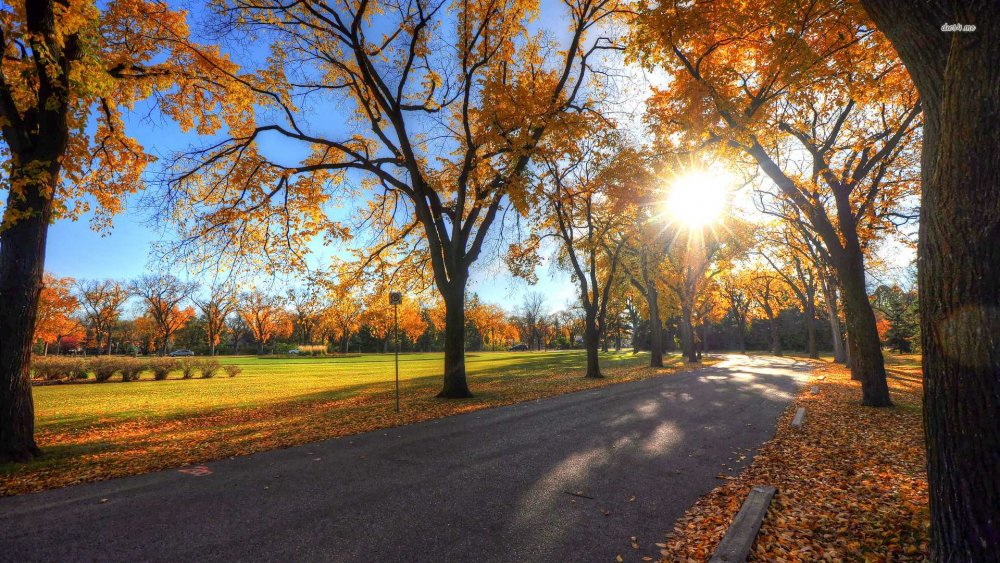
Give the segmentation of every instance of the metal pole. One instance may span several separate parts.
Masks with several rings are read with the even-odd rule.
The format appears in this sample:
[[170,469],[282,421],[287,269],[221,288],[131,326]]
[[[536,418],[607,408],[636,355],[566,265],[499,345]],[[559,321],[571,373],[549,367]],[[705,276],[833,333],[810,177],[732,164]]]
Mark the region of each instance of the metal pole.
[[396,404],[396,412],[400,413],[399,383],[399,349],[398,326],[398,304],[394,304],[394,323],[395,349],[395,382]]

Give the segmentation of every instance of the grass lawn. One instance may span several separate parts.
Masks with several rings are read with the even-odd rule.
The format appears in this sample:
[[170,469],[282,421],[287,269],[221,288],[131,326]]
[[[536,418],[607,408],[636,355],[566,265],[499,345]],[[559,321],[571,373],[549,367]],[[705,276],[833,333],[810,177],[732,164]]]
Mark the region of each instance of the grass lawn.
[[667,373],[682,366],[678,357],[668,357],[669,368],[654,370],[647,367],[648,355],[628,352],[602,354],[603,380],[582,379],[584,360],[583,351],[556,351],[548,352],[469,352],[466,362],[470,386],[476,398],[465,400],[441,400],[432,398],[441,385],[442,353],[400,355],[402,414],[395,414],[393,387],[394,364],[392,354],[334,358],[262,359],[254,357],[219,358],[225,363],[239,364],[243,371],[237,378],[181,379],[178,372],[165,381],[154,381],[149,373],[138,382],[85,383],[35,386],[36,438],[45,455],[31,464],[0,464],[0,497],[77,483],[146,472],[356,433]]
[[[748,468],[735,477],[720,475],[721,486],[701,499],[676,524],[663,549],[664,561],[705,561],[711,555],[752,486],[769,483],[778,489],[756,541],[750,561],[928,561],[929,517],[921,407],[922,381],[919,355],[885,355],[888,381],[894,408],[881,409],[860,406],[860,382],[850,380],[849,370],[828,360],[815,361],[814,378],[779,420],[775,437],[761,448]],[[805,423],[800,429],[789,426],[797,406],[806,407]],[[811,385],[818,385],[820,394],[811,394]]]

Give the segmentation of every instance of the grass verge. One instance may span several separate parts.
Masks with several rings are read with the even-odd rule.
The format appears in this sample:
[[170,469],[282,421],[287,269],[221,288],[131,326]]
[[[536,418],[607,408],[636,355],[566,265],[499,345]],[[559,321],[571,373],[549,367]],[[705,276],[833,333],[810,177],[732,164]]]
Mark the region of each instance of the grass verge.
[[368,356],[356,359],[269,361],[234,359],[244,365],[244,375],[234,379],[144,381],[127,383],[50,386],[35,389],[38,419],[37,438],[45,456],[28,464],[0,464],[0,497],[153,471],[316,441],[666,374],[684,367],[677,357],[668,358],[668,368],[648,368],[648,354],[615,353],[601,354],[606,378],[594,381],[581,377],[585,356],[578,352],[471,354],[467,364],[474,398],[466,400],[433,399],[442,382],[434,372],[440,369],[441,355],[402,356],[401,414],[395,413],[391,363],[383,356]]
[[[928,559],[929,517],[921,411],[922,388],[919,356],[887,357],[890,389],[895,406],[887,410],[860,406],[860,386],[842,365],[818,361],[813,379],[779,421],[775,437],[761,448],[748,468],[736,477],[721,476],[726,482],[702,498],[677,522],[662,551],[664,561],[705,561],[711,556],[752,486],[771,483],[778,488],[751,554],[751,561],[923,561]],[[797,406],[806,406],[805,424],[800,429],[789,426]],[[812,384],[821,387],[818,396],[811,393]]]

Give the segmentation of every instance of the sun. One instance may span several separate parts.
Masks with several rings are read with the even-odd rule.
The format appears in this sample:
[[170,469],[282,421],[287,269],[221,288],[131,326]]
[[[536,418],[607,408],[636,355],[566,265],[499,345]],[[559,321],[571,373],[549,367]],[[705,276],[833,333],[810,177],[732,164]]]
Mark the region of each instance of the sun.
[[664,206],[664,210],[671,219],[692,229],[708,227],[718,222],[728,206],[730,197],[730,181],[725,175],[701,170],[686,173],[674,179],[670,186]]

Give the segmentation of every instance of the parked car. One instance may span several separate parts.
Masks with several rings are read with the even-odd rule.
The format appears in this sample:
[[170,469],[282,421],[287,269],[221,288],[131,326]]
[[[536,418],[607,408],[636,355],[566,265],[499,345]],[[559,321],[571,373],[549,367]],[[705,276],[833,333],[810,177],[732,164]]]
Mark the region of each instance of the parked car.
[[196,354],[192,351],[187,349],[180,349],[170,352],[168,355],[172,357],[180,357],[193,356]]
[[527,351],[529,347],[525,344],[516,344],[507,349],[509,350],[507,351]]
[[303,353],[303,351],[298,348],[295,348],[288,351],[288,354],[293,355],[299,355]]

